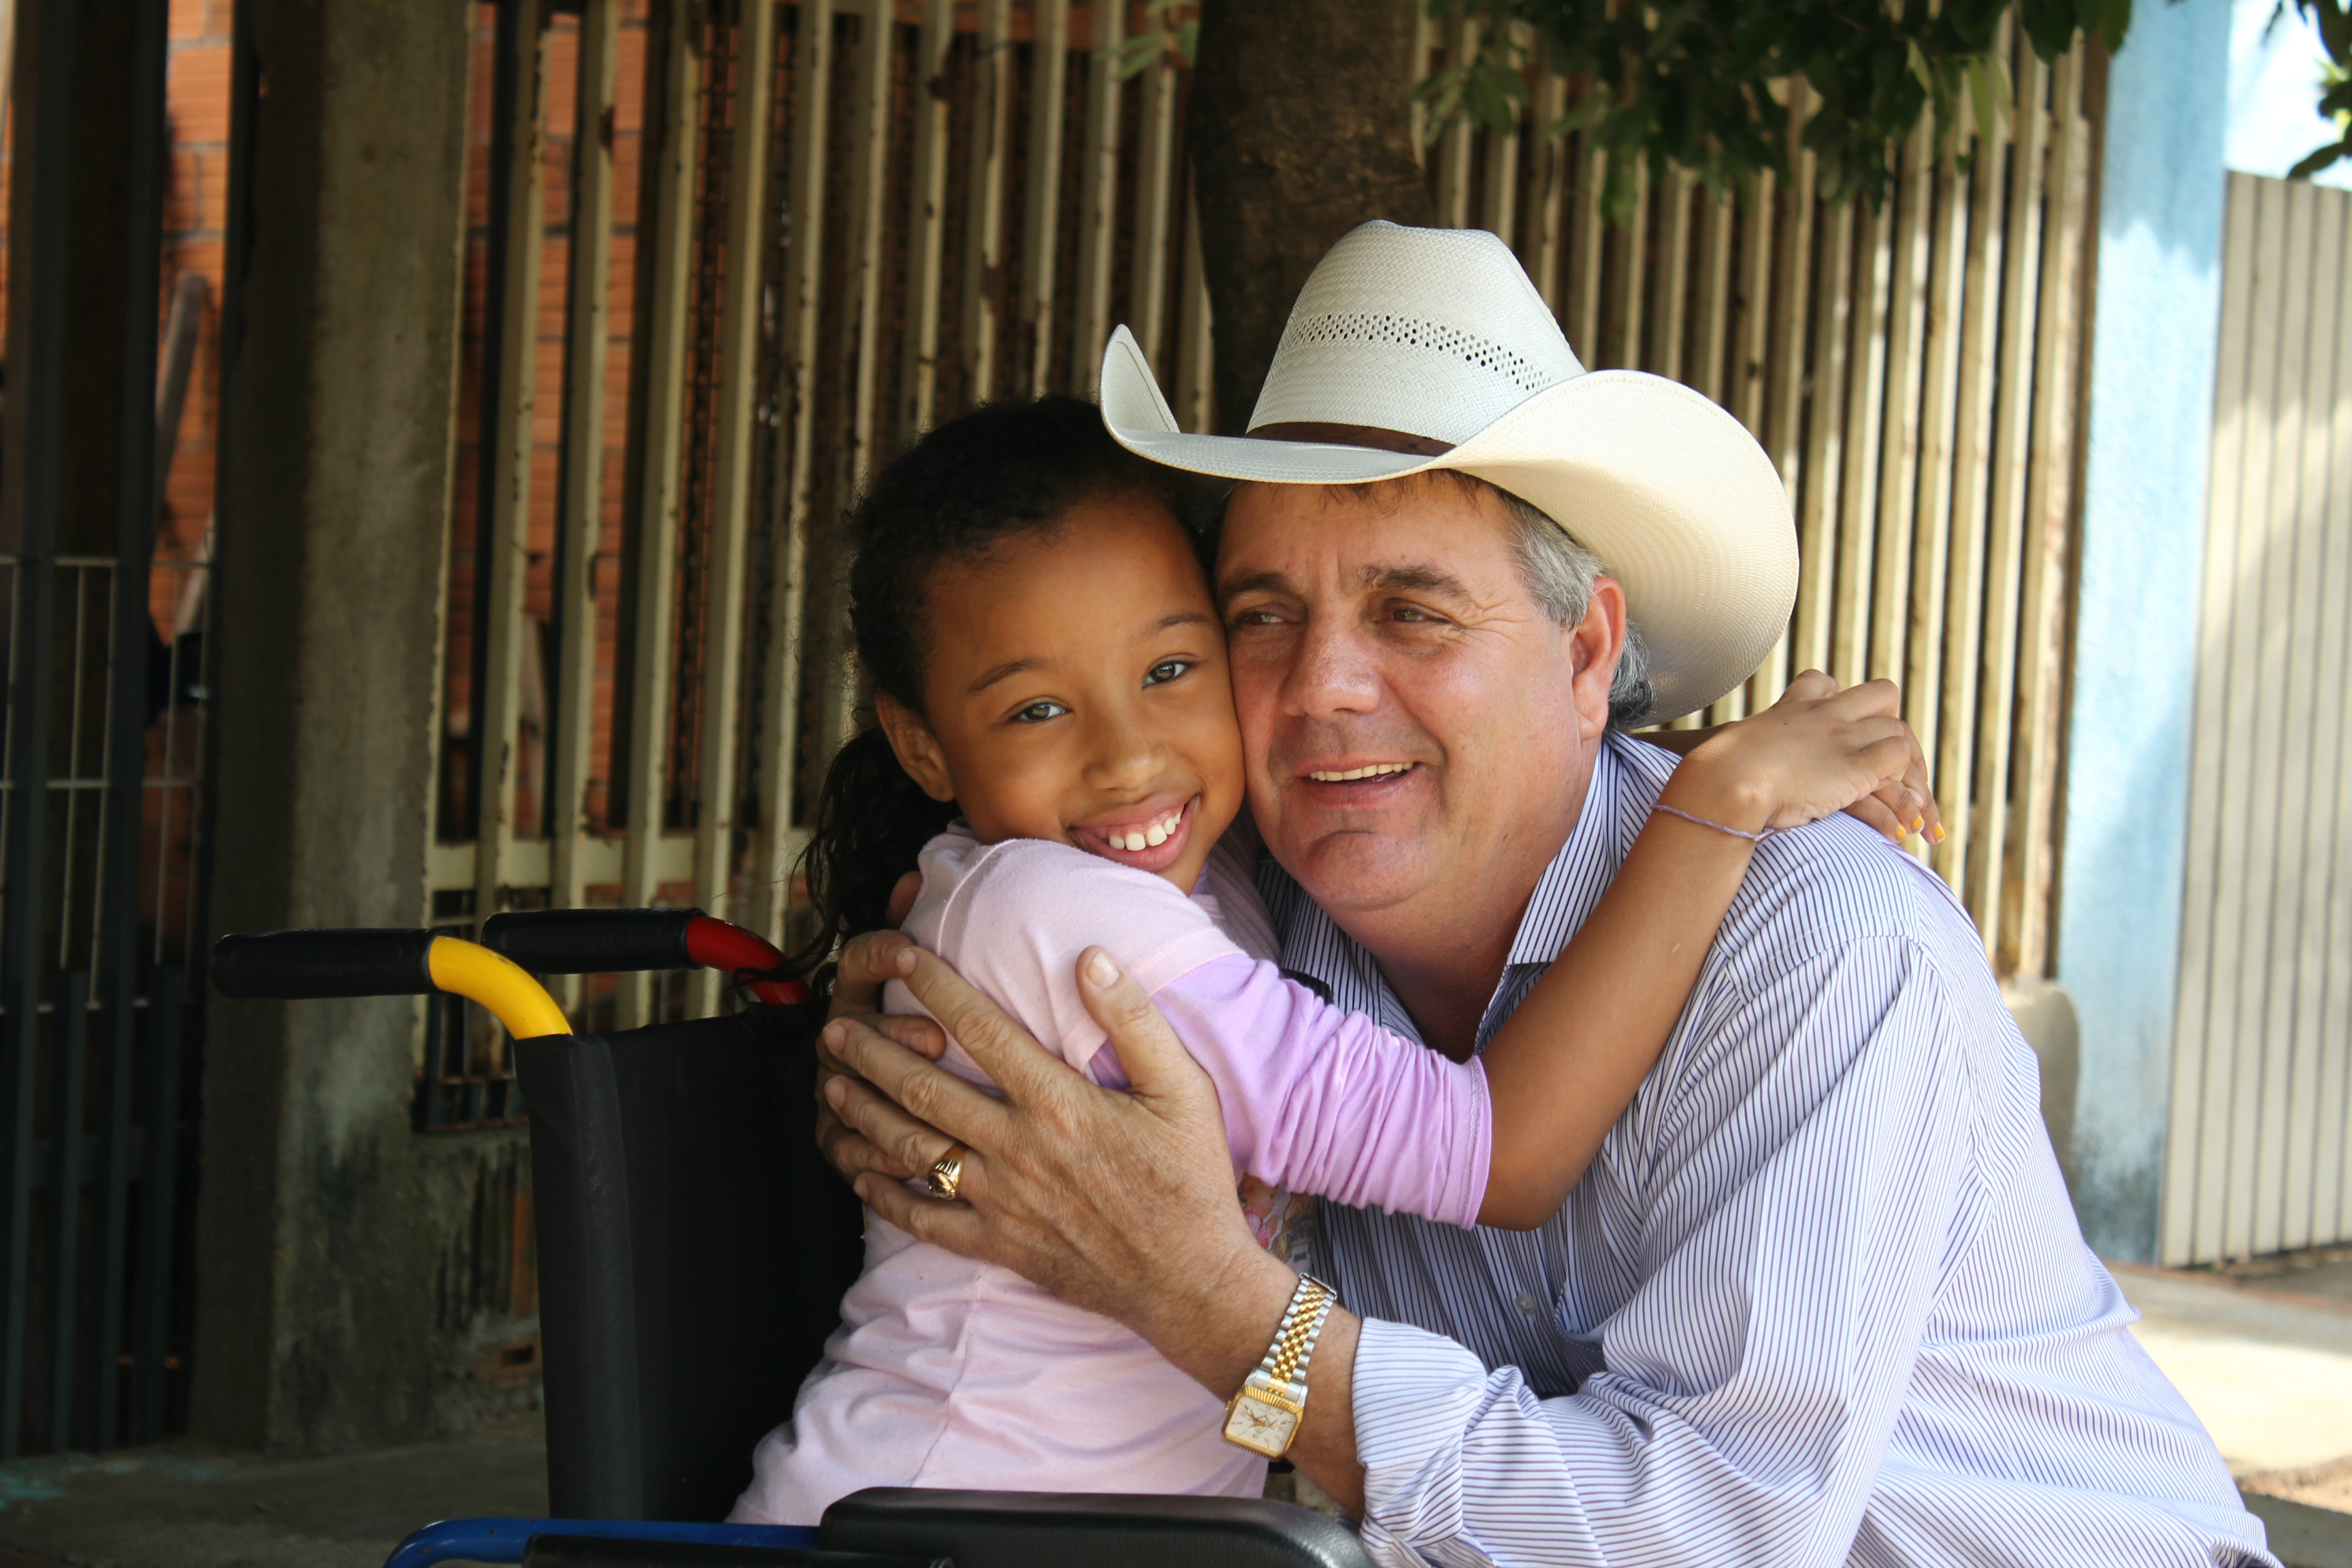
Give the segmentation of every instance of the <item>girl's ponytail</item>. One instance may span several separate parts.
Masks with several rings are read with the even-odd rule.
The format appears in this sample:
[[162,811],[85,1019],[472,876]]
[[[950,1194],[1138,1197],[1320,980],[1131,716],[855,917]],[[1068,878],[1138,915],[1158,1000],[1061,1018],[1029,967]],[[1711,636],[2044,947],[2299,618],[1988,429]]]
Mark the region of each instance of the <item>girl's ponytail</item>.
[[800,862],[818,924],[809,942],[799,948],[785,967],[796,975],[807,975],[819,994],[829,993],[837,946],[851,937],[889,925],[888,902],[900,878],[917,869],[920,850],[958,815],[953,803],[933,801],[901,767],[883,730],[876,724],[845,743],[830,763],[816,805],[813,834]]

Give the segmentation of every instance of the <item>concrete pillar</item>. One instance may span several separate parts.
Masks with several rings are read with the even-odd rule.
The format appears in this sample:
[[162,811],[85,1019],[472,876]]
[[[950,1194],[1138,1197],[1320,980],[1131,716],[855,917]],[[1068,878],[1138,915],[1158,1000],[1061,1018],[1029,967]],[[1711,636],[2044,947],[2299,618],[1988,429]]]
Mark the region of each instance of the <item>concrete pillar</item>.
[[[212,841],[214,931],[423,924],[448,509],[452,493],[471,5],[465,0],[238,0],[239,79],[224,352],[225,445],[219,514],[217,805]],[[214,997],[206,1044],[194,1423],[200,1436],[279,1451],[328,1451],[436,1436],[530,1394],[467,1374],[488,1339],[531,1329],[477,1309],[483,1235],[511,1225],[514,1203],[495,1179],[517,1168],[521,1140],[512,1132],[428,1137],[409,1129],[418,1009],[410,1000],[238,1004]]]
[[2184,878],[2188,776],[2220,297],[2228,0],[2140,6],[2107,74],[2086,461],[2058,921],[2058,978],[2073,997],[2080,1033],[2071,1170],[2086,1238],[2102,1255],[2139,1263],[2154,1258],[2174,1035]]

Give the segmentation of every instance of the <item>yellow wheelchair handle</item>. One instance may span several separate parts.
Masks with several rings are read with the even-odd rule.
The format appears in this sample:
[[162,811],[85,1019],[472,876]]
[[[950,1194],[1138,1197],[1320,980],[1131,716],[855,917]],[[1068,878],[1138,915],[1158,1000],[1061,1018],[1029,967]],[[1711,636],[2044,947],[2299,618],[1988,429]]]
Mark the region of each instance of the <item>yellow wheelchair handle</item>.
[[436,990],[466,997],[491,1011],[516,1040],[572,1034],[569,1021],[560,1005],[530,973],[499,953],[475,942],[447,936],[436,936],[427,951],[425,964]]
[[503,956],[474,942],[422,930],[319,930],[226,935],[214,948],[211,979],[225,996],[290,999],[446,994],[464,996],[488,1008],[518,1040],[572,1033],[562,1008],[531,974]]

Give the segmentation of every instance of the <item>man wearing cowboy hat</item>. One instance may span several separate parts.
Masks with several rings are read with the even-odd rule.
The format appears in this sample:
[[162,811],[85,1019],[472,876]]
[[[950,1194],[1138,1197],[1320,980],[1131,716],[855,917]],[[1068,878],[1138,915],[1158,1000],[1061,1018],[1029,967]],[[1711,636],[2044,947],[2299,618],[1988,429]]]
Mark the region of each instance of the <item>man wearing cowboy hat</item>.
[[[1203,1413],[1244,1446],[1286,1456],[1354,1512],[1383,1563],[2209,1563],[2272,1562],[2201,1426],[2126,1331],[2135,1314],[2082,1240],[2038,1112],[2038,1079],[1965,915],[1941,883],[1855,821],[1837,817],[1763,842],[1673,1039],[1564,1209],[1538,1231],[1463,1230],[1326,1205],[1325,1286],[1257,1248],[1239,1217],[1213,1089],[1129,981],[1097,950],[1080,975],[1136,1086],[1118,1094],[1080,1080],[942,965],[884,934],[845,955],[843,998],[898,973],[1004,1089],[991,1100],[857,1019],[835,1019],[827,1042],[864,1079],[835,1078],[835,1154],[875,1209],[919,1237],[1003,1264],[1139,1333],[1209,1391]],[[1585,373],[1507,249],[1491,235],[1370,224],[1337,245],[1303,289],[1245,438],[1182,435],[1123,331],[1103,363],[1104,419],[1124,444],[1162,463],[1234,479],[1216,562],[1269,900],[1292,972],[1459,1060],[1483,1045],[1591,909],[1649,813],[1672,762],[1617,727],[1696,710],[1748,674],[1788,621],[1797,571],[1789,507],[1770,462],[1735,420],[1687,388],[1633,372]],[[942,1204],[891,1179],[959,1155],[960,1201]],[[909,1040],[929,1025],[869,1019]]]

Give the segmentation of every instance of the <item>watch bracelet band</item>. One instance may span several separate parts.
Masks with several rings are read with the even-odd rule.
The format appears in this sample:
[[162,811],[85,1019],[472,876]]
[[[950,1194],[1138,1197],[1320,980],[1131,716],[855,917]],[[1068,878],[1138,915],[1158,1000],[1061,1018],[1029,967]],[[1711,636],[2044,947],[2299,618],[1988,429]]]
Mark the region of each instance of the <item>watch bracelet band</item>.
[[1302,1275],[1260,1368],[1276,1388],[1302,1384],[1307,1363],[1338,1295],[1332,1287],[1311,1276]]

